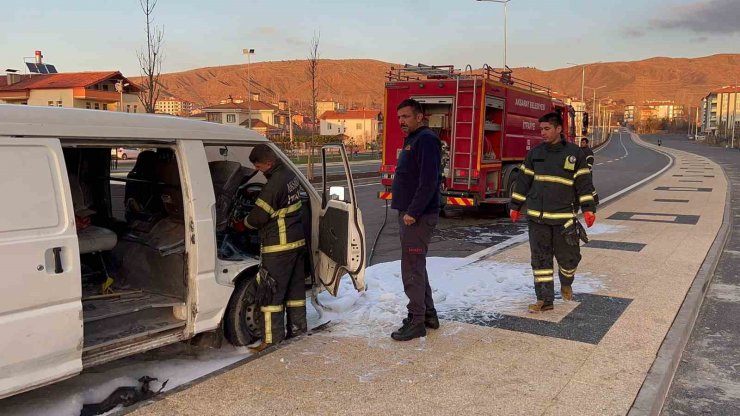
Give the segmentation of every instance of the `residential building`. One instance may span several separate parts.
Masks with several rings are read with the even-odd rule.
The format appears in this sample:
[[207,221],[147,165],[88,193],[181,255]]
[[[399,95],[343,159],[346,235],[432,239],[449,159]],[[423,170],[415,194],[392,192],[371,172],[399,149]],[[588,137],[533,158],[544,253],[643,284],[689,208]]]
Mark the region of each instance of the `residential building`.
[[323,113],[320,117],[320,135],[327,135],[336,136],[342,134],[346,136],[348,141],[344,143],[365,149],[369,148],[377,138],[380,131],[381,111],[377,110],[363,109],[365,110],[333,111],[328,111]]
[[320,116],[326,112],[331,111],[341,111],[346,109],[337,102],[333,101],[317,101],[316,103],[317,111],[316,115]]
[[220,104],[202,108],[207,121],[223,124],[237,126],[250,127],[268,137],[279,136],[285,133],[282,129],[275,126],[275,115],[278,111],[277,106],[260,101],[245,102],[241,100],[237,101],[230,97]]
[[626,105],[624,109],[624,121],[627,123],[634,123],[635,121],[635,117],[637,113],[637,106],[633,104],[629,104],[631,105]]
[[737,135],[740,134],[740,87],[736,86],[727,86],[711,92],[702,99],[702,132],[706,134],[720,135],[726,137],[733,134]]
[[[22,75],[8,73],[6,77],[0,77],[0,103],[42,106],[50,106],[115,111],[146,112],[138,96],[139,88],[122,75],[119,71],[108,71],[106,72],[84,72]],[[116,84],[123,85],[123,91],[117,91]]]
[[179,116],[185,116],[190,114],[194,108],[194,104],[190,102],[174,97],[164,97],[166,98],[161,98],[156,102],[155,109],[157,113],[162,113],[174,115]]
[[672,101],[662,101],[653,100],[649,101],[645,101],[641,106],[640,116],[639,121],[645,121],[651,118],[655,118],[659,120],[666,120],[670,122],[683,119],[684,113],[683,105],[676,104]]

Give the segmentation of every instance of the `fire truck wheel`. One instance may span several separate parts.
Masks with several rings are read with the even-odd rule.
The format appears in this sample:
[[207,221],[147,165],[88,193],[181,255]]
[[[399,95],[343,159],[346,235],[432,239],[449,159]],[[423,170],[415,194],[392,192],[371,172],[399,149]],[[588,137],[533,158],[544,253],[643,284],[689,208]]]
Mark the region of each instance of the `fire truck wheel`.
[[236,285],[228,304],[223,323],[225,337],[232,345],[239,346],[246,346],[260,339],[261,337],[261,315],[256,300],[256,276],[249,276],[240,280]]

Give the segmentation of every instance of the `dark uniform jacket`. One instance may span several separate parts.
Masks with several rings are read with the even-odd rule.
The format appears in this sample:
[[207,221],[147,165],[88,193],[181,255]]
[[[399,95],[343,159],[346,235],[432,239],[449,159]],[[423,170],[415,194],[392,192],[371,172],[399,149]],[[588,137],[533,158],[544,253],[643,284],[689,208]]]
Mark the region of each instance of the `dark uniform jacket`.
[[593,150],[589,147],[582,147],[580,148],[584,154],[586,158],[586,162],[590,170],[593,170],[593,167],[595,159]]
[[256,201],[256,205],[245,219],[243,224],[250,228],[259,230],[262,254],[280,253],[298,249],[305,246],[304,233],[301,220],[300,182],[293,172],[277,160],[275,165],[264,174],[268,180]]
[[399,155],[392,186],[392,208],[405,213],[416,219],[425,214],[439,212],[441,169],[441,141],[430,128],[423,126],[413,131],[405,138],[403,148]]
[[578,146],[563,140],[553,145],[543,143],[530,150],[527,154],[514,185],[511,199],[512,209],[519,211],[526,201],[526,214],[529,219],[541,223],[554,225],[564,224],[575,217],[575,202],[580,203],[581,210],[595,212],[595,205],[593,195],[594,189],[590,172],[584,154]]

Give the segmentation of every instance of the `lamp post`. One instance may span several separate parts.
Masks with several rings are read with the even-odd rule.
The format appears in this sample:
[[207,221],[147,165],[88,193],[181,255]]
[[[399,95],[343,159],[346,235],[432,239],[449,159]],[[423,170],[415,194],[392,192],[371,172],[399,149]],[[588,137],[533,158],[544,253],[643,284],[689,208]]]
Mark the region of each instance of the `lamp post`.
[[120,98],[118,111],[121,112],[123,111],[123,93],[124,87],[126,87],[130,85],[129,83],[124,83],[122,79],[115,83],[115,88],[119,93]]
[[476,0],[482,2],[489,2],[500,3],[504,4],[504,39],[503,60],[503,71],[506,71],[508,69],[507,64],[507,9],[508,3],[512,0]]
[[[596,102],[596,91],[599,89],[607,87],[604,84],[603,86],[597,87],[583,86],[586,88],[593,89],[593,95],[592,114],[595,116],[597,115]],[[592,141],[594,138],[594,129],[592,129]],[[596,126],[596,120],[594,116],[593,125]]]
[[251,122],[252,118],[251,109],[251,99],[252,101],[251,92],[251,86],[250,63],[250,59],[251,55],[255,53],[255,49],[242,49],[242,53],[247,56],[247,68],[248,76],[247,74],[248,104],[248,128],[251,129]]

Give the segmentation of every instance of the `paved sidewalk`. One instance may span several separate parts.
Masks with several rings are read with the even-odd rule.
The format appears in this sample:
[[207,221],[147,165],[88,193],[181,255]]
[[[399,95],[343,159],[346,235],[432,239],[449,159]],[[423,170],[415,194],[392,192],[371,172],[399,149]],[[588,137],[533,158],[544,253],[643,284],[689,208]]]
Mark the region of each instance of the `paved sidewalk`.
[[740,329],[740,151],[722,148],[686,140],[685,135],[672,136],[652,136],[650,142],[660,137],[664,146],[688,151],[708,158],[722,166],[732,186],[732,202],[730,214],[733,222],[727,242],[722,253],[693,330],[684,352],[663,409],[663,415],[695,415],[700,414],[723,415],[740,415],[740,409]]
[[[574,285],[575,302],[556,302],[556,311],[534,315],[525,313],[526,303],[517,312],[493,317],[488,313],[459,315],[445,310],[442,329],[431,331],[423,342],[396,343],[388,337],[348,337],[325,331],[289,344],[270,354],[176,392],[134,412],[138,415],[263,414],[427,414],[618,415],[627,413],[686,294],[722,224],[727,184],[718,165],[702,157],[662,148],[675,157],[675,164],[662,175],[622,198],[607,204],[597,213],[597,223],[611,232],[591,235],[592,241],[582,249],[583,257]],[[524,243],[484,259],[480,262],[529,263],[529,246]],[[687,171],[702,173],[701,182],[683,182]],[[596,290],[585,293],[585,283],[595,284]]]

